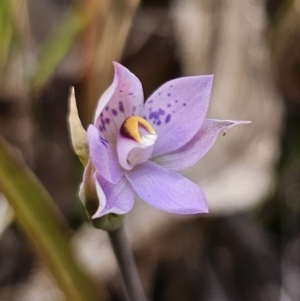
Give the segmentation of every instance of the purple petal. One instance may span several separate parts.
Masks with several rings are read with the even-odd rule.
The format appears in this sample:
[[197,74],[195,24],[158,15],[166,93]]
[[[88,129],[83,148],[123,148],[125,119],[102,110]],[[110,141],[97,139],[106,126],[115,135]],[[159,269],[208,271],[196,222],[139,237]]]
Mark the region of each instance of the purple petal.
[[96,176],[96,186],[98,197],[100,201],[99,207],[97,211],[92,218],[98,218],[104,215],[109,213],[124,214],[129,212],[132,208],[134,204],[134,201],[136,194],[126,178],[126,177],[121,178],[121,180],[116,184],[112,184],[104,179],[97,171]]
[[94,125],[90,125],[87,132],[88,138],[90,157],[97,171],[108,181],[112,183],[117,183],[120,179],[124,173],[121,167],[118,162],[116,151],[111,145],[98,131]]
[[126,173],[127,178],[138,195],[146,202],[152,206],[167,212],[178,214],[189,214],[204,213],[208,212],[208,208],[205,196],[203,192],[197,185],[181,175],[173,171],[164,168],[151,161],[137,166],[132,170]]
[[185,145],[179,149],[169,153],[152,159],[155,162],[167,168],[171,169],[175,171],[179,171],[187,168],[193,165],[205,155],[208,150],[212,147],[216,140],[219,133],[224,132],[230,128],[237,125],[249,123],[250,122],[244,121],[218,120],[205,119],[200,129],[192,139]]
[[158,135],[158,138],[154,150],[153,156],[157,156],[178,149],[187,143],[198,131],[207,113],[213,80],[213,76],[194,76],[176,79],[169,82],[160,87],[147,101],[142,111],[141,116],[145,116],[152,125]]
[[95,116],[94,124],[112,144],[115,144],[118,132],[122,124],[127,117],[134,115],[139,115],[142,108],[144,99],[142,86],[138,78],[122,65],[118,63],[114,62],[115,73],[113,83],[102,96],[99,101]]

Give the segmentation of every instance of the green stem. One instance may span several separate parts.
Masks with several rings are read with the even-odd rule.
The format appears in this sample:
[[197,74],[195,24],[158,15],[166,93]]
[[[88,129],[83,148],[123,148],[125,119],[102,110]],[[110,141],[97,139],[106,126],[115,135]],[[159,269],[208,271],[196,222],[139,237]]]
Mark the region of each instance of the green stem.
[[14,211],[16,220],[35,248],[37,252],[49,269],[64,295],[66,301],[89,301],[104,300],[103,295],[98,285],[97,291],[93,282],[82,270],[78,265],[74,258],[67,238],[65,234],[65,228],[62,222],[58,217],[57,212],[53,201],[47,192],[37,179],[21,160],[18,160],[18,156],[13,156],[14,154],[19,155],[14,149],[9,147],[0,136],[0,189],[6,197]]
[[135,264],[133,256],[132,251],[128,243],[123,226],[122,226],[117,229],[113,231],[108,232],[111,243],[119,266],[126,289],[129,297],[130,301],[145,301],[147,300],[145,296],[137,270]]

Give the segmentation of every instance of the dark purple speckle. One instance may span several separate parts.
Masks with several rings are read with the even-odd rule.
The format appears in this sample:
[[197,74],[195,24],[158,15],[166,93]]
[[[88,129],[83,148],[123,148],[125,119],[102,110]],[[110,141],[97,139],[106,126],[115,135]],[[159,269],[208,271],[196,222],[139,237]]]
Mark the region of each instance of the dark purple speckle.
[[165,111],[160,108],[158,112],[160,115],[164,115],[165,113]]
[[167,106],[168,108],[171,107],[171,104],[168,104]]
[[186,103],[184,103],[183,106],[186,106]]
[[169,113],[166,117],[165,122],[166,124],[170,122],[169,121],[171,120],[171,116]]
[[170,85],[170,88],[174,87],[172,86],[174,85]]
[[119,92],[123,92],[123,90],[119,90]]
[[131,92],[129,93],[127,94],[129,95],[133,95],[133,93]]
[[101,119],[101,122],[103,130],[107,130],[106,129],[105,123],[103,119]]
[[178,103],[178,100],[175,100],[175,103]]
[[159,127],[161,125],[161,121],[158,121],[157,124]]
[[168,95],[169,98],[171,95],[171,93],[166,94]]
[[119,111],[123,113],[124,113],[124,109],[123,102],[120,101],[119,104]]
[[106,118],[105,120],[106,124],[109,124],[110,122],[110,118]]
[[108,105],[107,107],[106,105],[105,110],[108,111],[109,109]]
[[159,118],[159,113],[157,112],[152,112],[149,114],[149,118],[150,120],[153,119],[155,120]]
[[153,101],[152,99],[148,100],[147,102],[151,104]]
[[116,114],[118,114],[116,109],[113,109],[111,110],[113,115],[116,116],[118,115]]

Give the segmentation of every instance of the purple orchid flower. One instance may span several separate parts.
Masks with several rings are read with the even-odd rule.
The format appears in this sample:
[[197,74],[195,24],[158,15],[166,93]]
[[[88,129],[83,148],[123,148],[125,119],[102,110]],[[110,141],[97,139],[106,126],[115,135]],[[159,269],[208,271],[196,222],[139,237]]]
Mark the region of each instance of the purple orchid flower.
[[216,120],[205,119],[208,108],[212,86],[213,76],[200,76],[184,77],[167,82],[151,95],[144,105],[142,86],[138,78],[122,65],[114,62],[115,72],[114,80],[112,84],[100,99],[95,116],[94,125],[90,125],[87,132],[91,160],[96,169],[95,176],[96,189],[99,201],[99,206],[92,218],[97,218],[109,213],[124,214],[131,210],[137,195],[150,205],[167,212],[178,214],[208,213],[208,207],[205,195],[199,186],[177,172],[192,166],[211,148],[220,132],[226,130],[235,125],[246,123],[242,121]]

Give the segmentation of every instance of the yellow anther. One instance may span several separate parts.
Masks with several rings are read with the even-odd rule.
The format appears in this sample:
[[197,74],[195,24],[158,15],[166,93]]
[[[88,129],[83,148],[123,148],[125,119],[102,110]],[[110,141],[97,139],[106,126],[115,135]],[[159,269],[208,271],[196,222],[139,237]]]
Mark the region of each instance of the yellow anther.
[[150,124],[143,118],[139,116],[131,116],[124,121],[120,130],[122,134],[135,140],[140,143],[142,142],[142,139],[139,132],[139,126],[141,126],[145,129],[151,134],[155,135],[156,133]]

